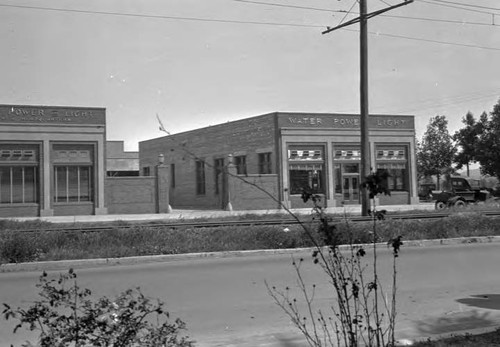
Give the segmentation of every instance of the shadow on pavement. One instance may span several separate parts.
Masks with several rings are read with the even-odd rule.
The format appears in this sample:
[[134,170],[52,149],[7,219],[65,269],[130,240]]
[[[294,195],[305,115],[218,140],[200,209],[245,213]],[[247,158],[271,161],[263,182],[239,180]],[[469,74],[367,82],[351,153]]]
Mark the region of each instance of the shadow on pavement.
[[465,305],[470,306],[488,309],[500,310],[500,294],[479,294],[477,295],[472,295],[468,298],[466,298],[455,300],[458,302]]
[[498,326],[499,323],[495,316],[493,318],[489,312],[479,312],[475,310],[471,311],[451,313],[440,317],[434,318],[431,317],[421,321],[416,322],[416,329],[421,336],[446,334],[468,330]]

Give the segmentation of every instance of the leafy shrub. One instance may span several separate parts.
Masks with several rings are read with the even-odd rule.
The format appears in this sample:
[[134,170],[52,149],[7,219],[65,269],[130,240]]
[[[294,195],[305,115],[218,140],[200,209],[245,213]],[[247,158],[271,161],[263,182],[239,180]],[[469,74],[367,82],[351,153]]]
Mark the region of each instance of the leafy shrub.
[[[104,296],[92,301],[90,289],[82,289],[78,286],[76,273],[71,268],[67,274],[60,274],[59,279],[50,279],[44,271],[37,285],[41,299],[34,302],[30,307],[13,309],[9,305],[4,303],[3,316],[7,319],[18,319],[18,324],[14,327],[14,332],[23,327],[27,327],[31,330],[40,330],[39,341],[39,346],[44,347],[88,346],[105,347],[160,347],[190,347],[194,345],[187,337],[178,335],[187,327],[181,319],[172,320],[161,301],[155,301],[144,296],[139,289],[129,289],[112,300]],[[22,347],[33,346],[30,342]]]

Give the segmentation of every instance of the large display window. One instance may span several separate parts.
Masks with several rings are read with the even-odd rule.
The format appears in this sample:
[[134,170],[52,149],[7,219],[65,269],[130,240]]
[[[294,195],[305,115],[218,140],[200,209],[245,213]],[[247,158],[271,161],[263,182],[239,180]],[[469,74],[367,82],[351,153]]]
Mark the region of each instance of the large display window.
[[376,163],[377,171],[385,171],[389,174],[388,179],[388,187],[390,191],[402,191],[409,192],[409,176],[407,155],[408,151],[406,146],[377,145],[376,150]]
[[288,150],[288,162],[290,186],[290,194],[301,194],[305,190],[315,194],[325,194],[325,181],[324,158],[324,146],[290,146]]
[[90,202],[94,201],[94,159],[94,150],[92,145],[54,145],[52,150],[54,169],[54,203],[67,203]]
[[26,145],[0,144],[0,204],[14,204],[39,203],[39,145]]

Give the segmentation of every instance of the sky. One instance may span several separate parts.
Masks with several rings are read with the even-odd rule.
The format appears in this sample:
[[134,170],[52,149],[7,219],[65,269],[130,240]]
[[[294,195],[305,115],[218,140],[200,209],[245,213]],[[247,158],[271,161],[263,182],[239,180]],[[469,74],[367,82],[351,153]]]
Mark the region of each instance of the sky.
[[[0,0],[0,104],[93,107],[105,107],[107,115],[107,140],[125,140],[125,150],[136,151],[138,142],[166,135],[158,130],[157,113],[170,134],[277,111],[304,112],[359,113],[359,25],[355,24],[326,34],[321,32],[358,16],[359,6],[356,0],[78,0]],[[500,98],[500,3],[496,0],[417,0],[371,19],[368,23],[369,109],[370,114],[406,114],[415,116],[417,137],[421,138],[431,117],[445,114],[451,134],[462,127],[461,120],[469,110],[477,117],[484,111],[490,112]],[[367,0],[368,13],[397,4],[404,0]]]

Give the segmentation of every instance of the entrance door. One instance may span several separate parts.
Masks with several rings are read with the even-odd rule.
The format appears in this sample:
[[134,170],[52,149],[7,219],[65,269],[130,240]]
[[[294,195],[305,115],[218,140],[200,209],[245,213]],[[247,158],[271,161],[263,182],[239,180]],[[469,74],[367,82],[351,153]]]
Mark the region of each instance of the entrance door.
[[359,174],[354,176],[343,176],[343,196],[344,204],[358,204],[360,200],[360,191]]

